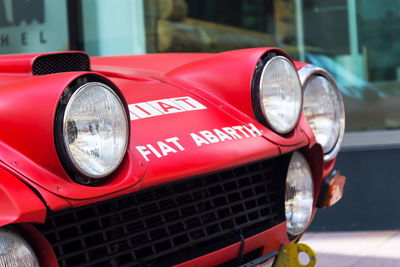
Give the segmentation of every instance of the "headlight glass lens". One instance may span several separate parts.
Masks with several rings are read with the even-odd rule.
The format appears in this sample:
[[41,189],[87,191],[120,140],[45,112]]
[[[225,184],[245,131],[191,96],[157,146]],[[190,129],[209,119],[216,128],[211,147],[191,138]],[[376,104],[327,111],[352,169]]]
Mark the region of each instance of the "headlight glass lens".
[[314,193],[312,175],[310,168],[306,160],[299,152],[295,152],[293,155],[289,165],[289,168],[286,180],[285,203],[285,211],[287,223],[287,230],[290,235],[294,236],[303,232],[308,225],[311,217],[314,198]]
[[33,250],[27,242],[21,237],[15,233],[11,231],[4,229],[0,229],[0,267],[16,267],[20,266],[33,267],[39,267],[38,260]]
[[314,75],[306,84],[304,90],[304,99],[303,108],[304,114],[311,127],[312,128],[316,138],[323,148],[324,153],[326,154],[333,150],[338,141],[339,137],[344,129],[344,114],[343,103],[339,91],[336,86],[332,84],[329,80],[319,75]]
[[106,85],[101,83],[94,82],[85,84],[76,90],[71,97],[66,107],[63,122],[63,133],[65,146],[70,158],[77,169],[85,175],[92,178],[100,178],[108,175],[118,167],[124,156],[126,150],[128,139],[128,122],[124,107],[120,100],[111,88]]
[[299,119],[302,106],[302,90],[300,81],[296,70],[292,64],[287,58],[281,56],[277,56],[270,59],[266,64],[262,72],[260,84],[260,98],[262,111],[267,122],[275,131],[282,134],[287,133],[295,127]]

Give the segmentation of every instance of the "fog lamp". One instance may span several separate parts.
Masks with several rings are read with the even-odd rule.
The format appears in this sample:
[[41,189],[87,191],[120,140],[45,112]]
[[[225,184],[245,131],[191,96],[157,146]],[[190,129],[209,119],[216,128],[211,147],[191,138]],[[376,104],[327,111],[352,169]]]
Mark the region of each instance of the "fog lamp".
[[30,246],[21,236],[14,232],[9,230],[0,228],[0,267],[17,267],[21,266],[28,267],[39,267],[38,260],[33,250]]
[[314,190],[311,170],[305,158],[298,152],[294,152],[291,159],[286,179],[285,204],[285,212],[287,223],[287,231],[291,236],[295,236],[303,232],[308,226],[312,213],[314,198]]

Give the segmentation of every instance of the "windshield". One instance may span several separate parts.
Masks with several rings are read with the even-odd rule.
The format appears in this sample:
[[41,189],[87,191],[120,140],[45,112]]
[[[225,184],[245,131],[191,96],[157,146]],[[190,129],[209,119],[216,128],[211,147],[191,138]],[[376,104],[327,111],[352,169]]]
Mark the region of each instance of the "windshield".
[[235,49],[265,46],[275,46],[285,49],[294,59],[308,62],[326,69],[334,76],[340,87],[345,100],[347,131],[400,129],[400,2],[396,0],[265,0],[122,0],[115,1],[105,0],[0,0],[0,54],[57,51],[70,50],[83,50],[94,56],[103,56],[133,54],[174,52],[217,52]]

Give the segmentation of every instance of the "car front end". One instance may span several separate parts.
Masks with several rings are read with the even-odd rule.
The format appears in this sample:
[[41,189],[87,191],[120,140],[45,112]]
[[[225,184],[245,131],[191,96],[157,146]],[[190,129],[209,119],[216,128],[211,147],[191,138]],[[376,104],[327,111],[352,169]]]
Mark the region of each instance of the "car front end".
[[285,52],[276,48],[256,48],[213,54],[173,54],[90,58],[84,53],[72,52],[9,56],[0,58],[0,155],[0,262],[7,262],[7,266],[55,266],[222,266],[282,264],[285,252],[290,250],[290,244],[297,243],[312,221],[318,208],[330,207],[342,197],[345,179],[334,167],[344,132],[344,112],[342,98],[332,77],[325,71],[303,63],[293,62]]

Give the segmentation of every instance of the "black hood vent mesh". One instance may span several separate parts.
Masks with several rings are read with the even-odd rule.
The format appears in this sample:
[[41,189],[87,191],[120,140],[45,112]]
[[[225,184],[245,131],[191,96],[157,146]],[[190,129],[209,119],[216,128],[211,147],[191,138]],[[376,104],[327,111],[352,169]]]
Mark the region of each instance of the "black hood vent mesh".
[[58,53],[56,54],[42,55],[35,59],[32,67],[32,71],[33,75],[43,75],[56,73],[78,71],[90,71],[90,61],[88,55],[84,53]]

